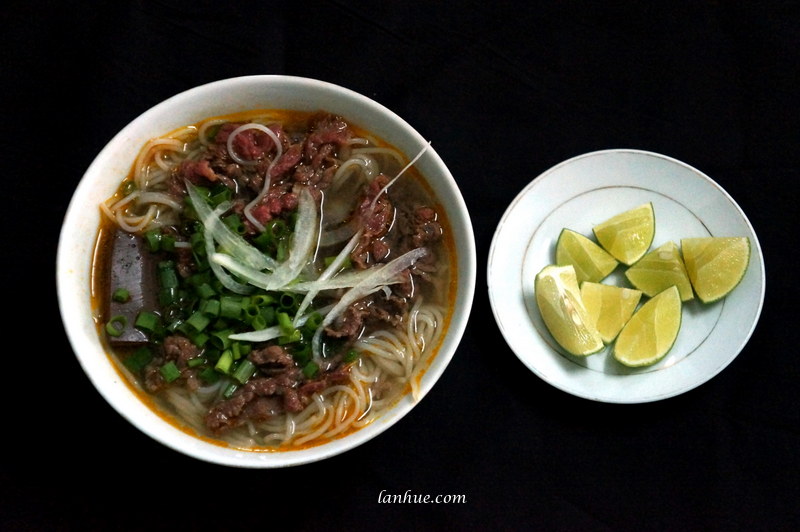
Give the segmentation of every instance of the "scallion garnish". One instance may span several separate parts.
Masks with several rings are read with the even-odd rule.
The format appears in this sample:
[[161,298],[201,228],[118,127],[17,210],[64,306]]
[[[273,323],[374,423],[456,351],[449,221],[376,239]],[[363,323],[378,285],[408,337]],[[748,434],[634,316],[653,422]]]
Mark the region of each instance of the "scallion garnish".
[[215,366],[215,369],[221,373],[226,374],[230,372],[233,361],[233,355],[231,350],[227,349],[222,352],[220,357]]
[[130,293],[127,289],[123,288],[118,288],[113,292],[112,296],[112,300],[119,303],[124,303],[130,301]]
[[118,337],[122,335],[127,324],[127,318],[122,315],[118,315],[111,318],[106,324],[105,329],[108,335],[114,337]]
[[166,382],[170,383],[174,381],[180,377],[181,373],[173,361],[169,361],[161,367],[159,371]]
[[319,371],[319,367],[314,361],[310,361],[304,366],[302,371],[305,377],[310,379],[316,376]]
[[137,328],[146,332],[153,333],[157,332],[160,328],[161,321],[159,315],[150,311],[143,311],[138,314],[135,324]]
[[153,357],[152,351],[147,346],[142,346],[136,350],[124,359],[125,366],[131,371],[137,374],[140,372],[152,361]]
[[256,369],[255,365],[248,359],[242,359],[241,361],[233,372],[232,377],[241,384],[245,384],[253,375]]

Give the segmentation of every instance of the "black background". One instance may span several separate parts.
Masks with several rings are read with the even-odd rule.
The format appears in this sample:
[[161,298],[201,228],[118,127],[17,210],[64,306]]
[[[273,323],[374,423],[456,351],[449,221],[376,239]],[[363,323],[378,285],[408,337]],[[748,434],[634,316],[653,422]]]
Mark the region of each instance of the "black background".
[[[800,11],[794,2],[696,2],[251,2],[112,2],[93,5],[14,1],[3,7],[2,52],[4,300],[3,382],[12,384],[1,400],[3,451],[0,460],[0,530],[272,529],[284,518],[295,529],[789,530],[800,528],[797,311],[795,184],[800,173],[798,94]],[[370,97],[402,116],[435,146],[459,184],[473,219],[478,255],[476,297],[467,332],[450,366],[429,395],[398,424],[363,446],[320,463],[277,470],[234,469],[201,462],[164,447],[136,430],[101,399],[81,370],[63,333],[55,295],[54,262],[60,224],[73,189],[96,154],[119,129],[159,101],[199,84],[234,76],[266,73],[305,76],[339,84]],[[560,392],[528,371],[505,344],[490,311],[484,269],[496,224],[517,192],[544,170],[575,155],[604,148],[636,148],[663,153],[703,170],[727,190],[750,218],[762,245],[768,286],[762,317],[748,345],[727,369],[707,383],[680,396],[647,405],[614,405],[591,402]],[[380,492],[466,495],[465,504],[380,504]]]

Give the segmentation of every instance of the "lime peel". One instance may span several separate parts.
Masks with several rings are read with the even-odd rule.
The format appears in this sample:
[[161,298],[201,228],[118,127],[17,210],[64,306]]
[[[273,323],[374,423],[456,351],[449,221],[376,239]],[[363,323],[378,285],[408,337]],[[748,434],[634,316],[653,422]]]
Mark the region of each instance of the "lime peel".
[[738,286],[745,274],[748,267],[751,253],[750,239],[746,237],[701,237],[681,239],[681,246],[684,261],[690,281],[699,299],[706,304],[722,299]]
[[632,367],[650,366],[661,360],[672,349],[681,326],[682,310],[682,304],[677,286],[671,286],[647,301],[638,309],[619,333],[614,348],[614,358],[624,365]]
[[569,353],[578,356],[586,356],[600,351],[605,347],[600,334],[592,322],[582,301],[574,267],[570,265],[562,266],[548,265],[537,274],[535,280],[535,297],[542,318],[548,330],[559,345]]

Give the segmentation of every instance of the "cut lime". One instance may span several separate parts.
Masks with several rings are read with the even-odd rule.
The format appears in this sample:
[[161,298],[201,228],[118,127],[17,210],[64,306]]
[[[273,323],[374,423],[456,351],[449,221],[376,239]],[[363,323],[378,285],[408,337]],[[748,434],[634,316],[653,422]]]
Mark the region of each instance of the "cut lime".
[[646,203],[612,217],[593,227],[594,234],[601,246],[615,258],[626,265],[631,265],[641,258],[648,250],[653,240],[655,233],[655,220],[653,208],[651,203]]
[[674,285],[678,288],[682,301],[688,301],[694,298],[691,284],[679,248],[674,242],[670,241],[651,251],[645,255],[625,272],[625,275],[635,288],[639,289],[646,295],[651,297]]
[[598,282],[608,276],[616,267],[618,263],[616,259],[594,242],[583,235],[569,229],[563,228],[560,234],[556,246],[556,264],[562,266],[571,264],[575,269],[578,284],[585,281]]
[[550,265],[543,268],[535,277],[535,295],[537,304],[544,322],[556,342],[568,352],[574,355],[584,356],[600,351],[604,346],[601,336],[591,321],[582,301],[573,265],[561,266]]
[[744,276],[750,260],[750,240],[746,237],[702,237],[681,239],[682,253],[690,281],[699,299],[705,303],[716,301],[726,296],[736,287]]
[[614,348],[614,358],[626,366],[636,367],[652,365],[662,359],[673,346],[678,334],[681,323],[681,310],[682,304],[677,286],[671,286],[649,300],[637,310],[618,335]]
[[642,292],[638,290],[591,282],[583,282],[580,287],[581,296],[592,323],[596,326],[605,344],[611,343],[617,336],[620,331],[632,316],[640,300]]

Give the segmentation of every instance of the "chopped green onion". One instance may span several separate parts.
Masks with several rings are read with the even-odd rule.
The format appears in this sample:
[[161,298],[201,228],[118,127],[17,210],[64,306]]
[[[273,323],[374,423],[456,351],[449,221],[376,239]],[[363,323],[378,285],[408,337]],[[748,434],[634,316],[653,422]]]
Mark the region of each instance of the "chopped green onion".
[[252,346],[248,343],[235,342],[231,345],[234,351],[234,355],[238,357],[241,356],[246,356],[252,350]]
[[274,307],[270,306],[261,308],[260,315],[263,319],[266,327],[267,326],[274,324],[276,320],[276,312]]
[[218,317],[220,312],[220,301],[215,299],[207,299],[202,301],[201,301],[199,310],[207,316],[212,317]]
[[314,361],[310,361],[304,366],[302,371],[305,377],[310,379],[316,376],[319,371],[319,367]]
[[226,374],[230,373],[231,366],[233,362],[233,356],[231,350],[227,349],[221,353],[222,354],[216,364],[215,369],[220,372]]
[[353,362],[358,359],[360,355],[359,354],[356,350],[351,350],[347,352],[347,353],[343,358],[344,363],[348,363]]
[[185,323],[196,331],[199,332],[204,330],[208,326],[211,321],[212,320],[201,311],[196,311],[187,319]]
[[291,334],[295,329],[292,320],[286,312],[277,312],[276,316],[278,324],[284,334]]
[[147,332],[157,332],[160,328],[160,316],[154,312],[148,311],[143,311],[138,314],[135,324],[136,327]]
[[318,312],[312,312],[308,317],[304,325],[307,330],[314,332],[321,324],[323,319],[322,315]]
[[202,380],[209,384],[212,384],[218,381],[221,375],[211,367],[207,367],[201,371],[198,375]]
[[127,289],[123,288],[118,288],[113,292],[112,296],[112,300],[119,303],[124,303],[130,301],[130,293]]
[[250,320],[250,324],[254,330],[261,330],[266,329],[267,325],[266,321],[263,316],[259,314]]
[[252,303],[259,307],[263,307],[267,305],[270,305],[275,302],[275,298],[268,294],[257,294],[250,297],[251,303]]
[[159,251],[160,247],[161,238],[161,234],[159,230],[152,230],[146,232],[144,236],[147,243],[150,251],[153,252]]
[[243,359],[238,365],[231,376],[241,384],[245,384],[253,375],[256,369],[254,364],[248,359]]
[[278,244],[275,258],[280,262],[282,262],[286,260],[288,256],[288,245],[285,240],[281,240]]
[[220,317],[234,319],[239,319],[241,315],[243,307],[242,306],[242,298],[233,296],[224,296],[220,298]]
[[260,314],[260,307],[252,302],[253,301],[248,300],[247,306],[243,306],[243,310],[246,318],[248,319],[252,319]]
[[161,249],[168,252],[175,252],[175,246],[176,240],[175,236],[167,234],[162,234],[161,239]]
[[223,185],[211,192],[210,201],[212,206],[216,207],[222,203],[231,199],[232,195],[232,190],[227,187]]
[[170,306],[174,304],[178,301],[178,288],[163,288],[159,290],[158,296],[159,302],[162,307],[166,307]]
[[278,219],[273,221],[269,225],[269,233],[278,239],[291,235],[291,231],[287,224],[282,220]]
[[308,343],[302,345],[302,348],[292,352],[292,356],[296,363],[300,366],[305,366],[311,359],[311,345]]
[[179,284],[178,276],[175,267],[175,263],[172,261],[161,261],[158,266],[159,278],[160,286],[164,288],[177,288]]
[[127,324],[127,318],[122,315],[117,315],[110,319],[107,323],[105,327],[107,334],[113,337],[118,337],[122,335]]
[[298,329],[294,329],[291,333],[279,336],[278,341],[279,345],[283,345],[297,342],[302,340],[302,332]]
[[170,383],[179,378],[181,373],[173,361],[169,361],[161,367],[159,371],[165,380]]
[[192,335],[192,334],[188,335],[193,344],[199,347],[204,347],[211,337],[203,331],[197,333]]
[[189,240],[192,249],[196,256],[205,256],[206,252],[205,245],[205,240],[202,233],[196,232],[191,235]]
[[206,362],[204,358],[199,356],[194,358],[193,358],[186,361],[188,367],[192,368],[197,367],[202,365]]
[[229,338],[229,336],[234,333],[233,329],[223,329],[225,330],[216,331],[210,334],[210,338],[211,344],[218,349],[223,350],[229,348],[232,342]]
[[214,289],[210,284],[206,282],[196,287],[196,291],[198,296],[203,299],[208,299],[216,295],[216,291]]
[[235,382],[230,382],[225,388],[223,391],[223,395],[226,399],[231,397],[238,388],[240,386]]
[[135,373],[139,373],[150,363],[153,358],[153,354],[149,348],[145,346],[142,346],[125,358],[123,364],[131,371]]
[[279,301],[279,305],[282,309],[287,310],[294,310],[297,306],[299,301],[297,294],[286,292],[281,294]]
[[235,213],[234,213],[222,218],[222,222],[230,229],[234,232],[241,235],[246,232],[246,228],[243,222],[241,217]]

